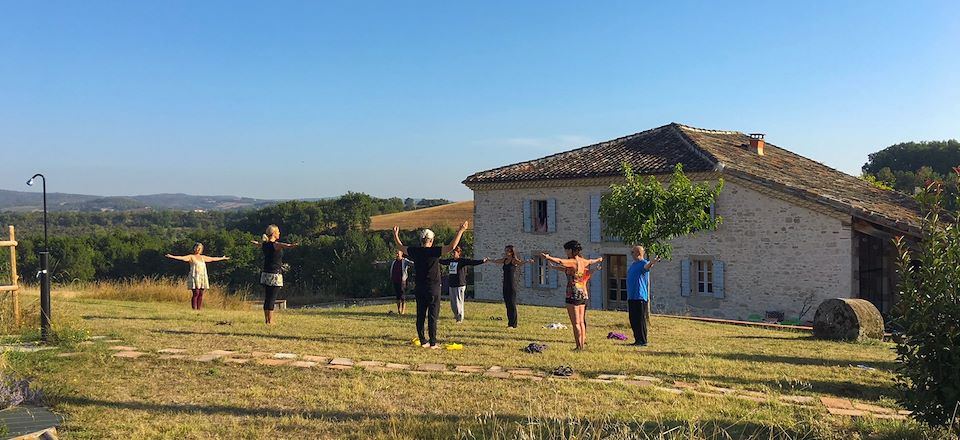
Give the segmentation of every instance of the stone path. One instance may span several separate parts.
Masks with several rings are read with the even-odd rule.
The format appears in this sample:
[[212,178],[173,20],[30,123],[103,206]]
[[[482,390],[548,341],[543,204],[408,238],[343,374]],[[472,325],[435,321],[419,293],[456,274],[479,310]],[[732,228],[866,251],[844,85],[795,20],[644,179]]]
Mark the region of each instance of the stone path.
[[[121,359],[155,358],[161,360],[184,360],[203,363],[219,361],[225,364],[250,364],[291,367],[309,369],[347,370],[360,369],[376,372],[400,372],[417,375],[441,375],[478,376],[507,380],[538,381],[577,381],[595,384],[647,388],[666,393],[677,395],[689,393],[699,396],[719,398],[730,398],[748,401],[814,408],[825,407],[827,414],[854,417],[872,417],[880,419],[906,420],[911,412],[838,398],[795,395],[780,395],[733,389],[680,381],[668,381],[655,377],[606,373],[591,377],[584,377],[576,373],[571,376],[555,376],[549,372],[528,368],[495,366],[455,365],[428,363],[414,365],[376,360],[355,361],[350,358],[321,356],[308,354],[259,352],[244,353],[235,351],[217,350],[197,355],[189,355],[185,349],[175,348],[164,348],[152,353],[138,350],[135,346],[109,345],[123,342],[119,340],[106,340],[102,337],[92,337],[96,342],[108,344],[107,348],[115,352],[112,356]],[[74,357],[83,354],[79,352],[58,353],[57,357]]]

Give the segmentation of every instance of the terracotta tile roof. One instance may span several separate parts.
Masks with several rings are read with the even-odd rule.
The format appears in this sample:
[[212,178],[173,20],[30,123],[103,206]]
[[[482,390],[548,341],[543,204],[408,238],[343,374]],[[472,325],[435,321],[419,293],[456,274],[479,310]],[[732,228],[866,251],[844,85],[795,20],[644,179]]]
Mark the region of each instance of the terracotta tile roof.
[[668,174],[676,163],[682,163],[686,172],[716,171],[750,181],[793,196],[823,205],[846,214],[915,235],[919,233],[919,212],[917,204],[911,197],[894,191],[881,190],[862,180],[768,143],[762,157],[748,148],[750,137],[742,132],[701,129],[674,123],[620,138],[525,162],[505,166],[473,174],[462,182],[471,187],[478,184],[604,177],[621,175],[621,163],[629,162],[635,171],[644,174]]

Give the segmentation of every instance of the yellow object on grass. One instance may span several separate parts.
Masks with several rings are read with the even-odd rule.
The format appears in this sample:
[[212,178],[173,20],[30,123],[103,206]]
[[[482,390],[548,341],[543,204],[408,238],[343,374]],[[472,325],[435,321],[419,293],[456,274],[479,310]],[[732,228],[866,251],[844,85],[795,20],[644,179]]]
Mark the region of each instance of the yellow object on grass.
[[414,345],[419,347],[420,346],[421,346],[420,340],[417,338],[412,340],[413,344]]
[[446,347],[447,350],[461,350],[463,349],[463,345],[461,344],[454,343],[452,344],[447,344]]

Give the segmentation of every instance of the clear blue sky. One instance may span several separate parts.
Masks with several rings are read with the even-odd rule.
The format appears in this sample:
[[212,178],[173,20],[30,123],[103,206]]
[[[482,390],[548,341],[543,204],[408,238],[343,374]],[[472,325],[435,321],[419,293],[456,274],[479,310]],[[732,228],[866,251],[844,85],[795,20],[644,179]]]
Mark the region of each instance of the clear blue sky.
[[177,192],[277,198],[324,197],[357,190],[377,196],[443,197],[463,201],[472,195],[459,181],[473,172],[524,160],[674,122],[708,128],[766,132],[768,141],[856,175],[869,153],[899,141],[960,138],[960,1],[743,2],[533,1],[434,2],[52,1],[39,2],[0,0],[0,155],[4,161],[1,189],[27,190],[23,182],[36,171],[50,176],[50,191],[111,195]]

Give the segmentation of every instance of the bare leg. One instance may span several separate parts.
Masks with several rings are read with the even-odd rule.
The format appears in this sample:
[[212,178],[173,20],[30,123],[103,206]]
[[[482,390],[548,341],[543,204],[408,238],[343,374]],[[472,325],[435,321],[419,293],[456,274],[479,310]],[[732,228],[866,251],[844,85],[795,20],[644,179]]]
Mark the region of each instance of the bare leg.
[[267,324],[273,324],[273,311],[271,310],[264,310],[265,322]]
[[585,312],[585,305],[575,306],[576,313],[578,321],[579,333],[578,346],[581,350],[585,347],[586,335]]
[[579,351],[580,347],[580,328],[578,324],[577,317],[577,306],[567,304],[566,307],[571,324],[572,329],[574,336],[576,347]]

